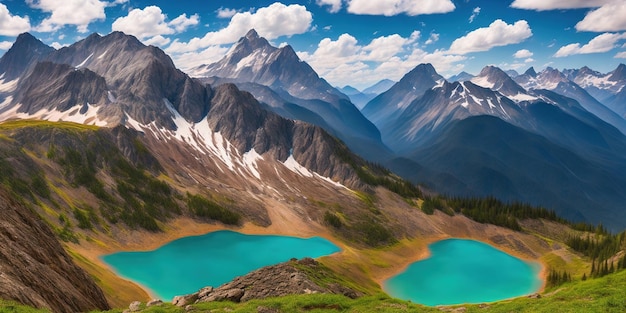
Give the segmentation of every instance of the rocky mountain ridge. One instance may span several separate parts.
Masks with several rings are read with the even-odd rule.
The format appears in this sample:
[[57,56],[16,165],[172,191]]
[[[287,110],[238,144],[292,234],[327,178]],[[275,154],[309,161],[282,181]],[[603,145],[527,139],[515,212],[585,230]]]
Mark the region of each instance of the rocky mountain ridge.
[[[380,159],[379,155],[389,153],[380,140],[380,132],[350,101],[349,97],[334,88],[323,79],[305,62],[300,59],[290,46],[279,48],[273,47],[263,38],[259,37],[255,30],[251,30],[238,41],[224,58],[216,63],[200,66],[190,71],[192,75],[214,84],[229,82],[235,83],[240,88],[251,93],[259,100],[269,104],[269,109],[288,118],[299,117],[304,121],[322,127],[345,142],[351,149],[367,159]],[[264,86],[274,93],[270,96]]]

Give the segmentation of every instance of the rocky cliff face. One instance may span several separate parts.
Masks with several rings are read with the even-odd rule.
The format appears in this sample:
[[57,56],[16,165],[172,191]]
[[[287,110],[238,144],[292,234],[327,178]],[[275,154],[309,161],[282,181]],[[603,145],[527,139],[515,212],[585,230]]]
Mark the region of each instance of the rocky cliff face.
[[49,309],[55,312],[83,312],[96,309],[110,309],[102,292],[85,272],[74,264],[69,256],[58,242],[53,233],[40,217],[28,208],[13,200],[7,192],[0,190],[0,254],[0,298],[14,300],[27,305]]

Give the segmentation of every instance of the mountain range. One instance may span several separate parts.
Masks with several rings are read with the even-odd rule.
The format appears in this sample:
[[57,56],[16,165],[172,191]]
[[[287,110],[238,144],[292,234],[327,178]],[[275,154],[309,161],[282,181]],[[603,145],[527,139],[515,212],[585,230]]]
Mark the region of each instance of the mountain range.
[[[419,65],[359,110],[346,95],[326,82],[288,46],[276,48],[251,29],[219,62],[198,66],[190,71],[195,79],[176,69],[169,57],[158,48],[145,46],[132,37],[116,32],[103,37],[95,34],[69,47],[55,50],[24,33],[0,61],[0,68],[4,73],[1,116],[5,119],[13,117],[71,121],[102,126],[123,125],[164,141],[175,138],[203,154],[213,154],[232,170],[238,165],[245,167],[247,155],[271,155],[271,159],[284,162],[292,155],[299,163],[322,176],[343,182],[355,183],[355,178],[334,161],[324,162],[311,155],[328,149],[299,143],[311,139],[300,137],[307,125],[294,121],[302,121],[318,126],[345,142],[350,149],[366,159],[385,164],[401,176],[445,194],[493,196],[509,201],[523,201],[546,206],[571,219],[598,222],[618,228],[626,224],[623,218],[611,219],[612,214],[624,215],[618,204],[626,196],[619,186],[624,183],[626,140],[626,120],[612,108],[599,101],[584,88],[612,94],[602,100],[608,103],[617,99],[625,84],[623,65],[605,76],[587,69],[560,71],[550,68],[538,73],[531,69],[513,78],[497,67],[487,66],[477,75],[460,82],[448,82],[429,64]],[[525,141],[529,152],[535,147],[545,153],[534,155],[508,152],[508,145],[493,146],[492,139],[479,129],[467,129],[469,124],[477,128],[512,129],[518,136],[509,139]],[[472,137],[474,154],[464,150],[465,145],[453,144],[461,134],[457,127],[486,136]],[[497,164],[518,162],[525,165],[523,170]],[[474,156],[462,165],[454,155]],[[379,92],[390,85],[388,80],[373,87]],[[562,199],[563,190],[570,190],[572,195]],[[500,177],[501,184],[492,183],[493,177]],[[248,168],[248,172],[260,179],[255,170]],[[530,167],[535,162],[548,165]],[[497,119],[485,119],[480,116],[491,116]]]

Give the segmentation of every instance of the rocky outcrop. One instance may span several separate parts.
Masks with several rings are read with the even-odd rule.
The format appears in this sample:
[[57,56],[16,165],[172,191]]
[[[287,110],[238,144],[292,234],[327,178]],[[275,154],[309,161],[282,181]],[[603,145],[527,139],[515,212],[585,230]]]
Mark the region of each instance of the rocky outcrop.
[[53,233],[40,217],[28,208],[13,200],[7,192],[0,190],[0,248],[0,298],[13,300],[28,305],[40,308],[44,308],[57,312],[84,312],[96,309],[110,309],[103,293],[89,276],[75,264],[56,239]]
[[172,301],[174,305],[183,307],[190,304],[201,302],[221,301],[244,302],[249,300],[298,294],[326,293],[331,294],[341,294],[354,299],[362,295],[361,293],[337,283],[330,283],[324,286],[312,280],[307,272],[313,272],[318,277],[328,278],[335,275],[315,260],[310,258],[305,258],[299,261],[294,259],[288,262],[262,268],[241,277],[237,277],[233,281],[216,288],[206,287],[194,294],[176,297]]

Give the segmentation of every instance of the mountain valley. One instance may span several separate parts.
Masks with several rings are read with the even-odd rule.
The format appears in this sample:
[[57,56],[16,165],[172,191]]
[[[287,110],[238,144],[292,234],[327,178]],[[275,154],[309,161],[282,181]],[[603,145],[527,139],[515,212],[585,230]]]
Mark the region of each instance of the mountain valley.
[[[396,83],[387,80],[360,93],[375,96],[359,110],[358,102],[325,81],[287,45],[277,49],[252,29],[219,61],[182,72],[165,52],[118,31],[102,36],[96,33],[58,51],[24,32],[0,60],[0,183],[1,210],[0,241],[11,247],[0,256],[0,285],[0,298],[56,312],[85,311],[127,307],[133,300],[148,301],[150,295],[138,285],[117,276],[99,257],[111,252],[154,249],[174,239],[225,229],[251,234],[276,234],[302,237],[321,236],[340,246],[343,251],[318,260],[337,284],[350,287],[386,305],[406,307],[415,305],[383,296],[382,282],[428,254],[429,243],[448,238],[469,238],[483,241],[522,259],[538,261],[542,266],[543,292],[569,292],[589,276],[598,261],[615,263],[614,277],[624,277],[619,269],[626,247],[623,230],[626,226],[626,157],[625,112],[619,111],[625,78],[623,64],[607,76],[587,69],[530,71],[513,78],[497,67],[487,66],[479,75],[448,82],[431,64],[419,64]],[[602,255],[592,255],[572,247],[573,240],[580,238],[609,241]],[[563,286],[547,280],[552,270],[573,276]],[[36,269],[19,276],[34,263]],[[335,310],[332,303],[318,309]]]

